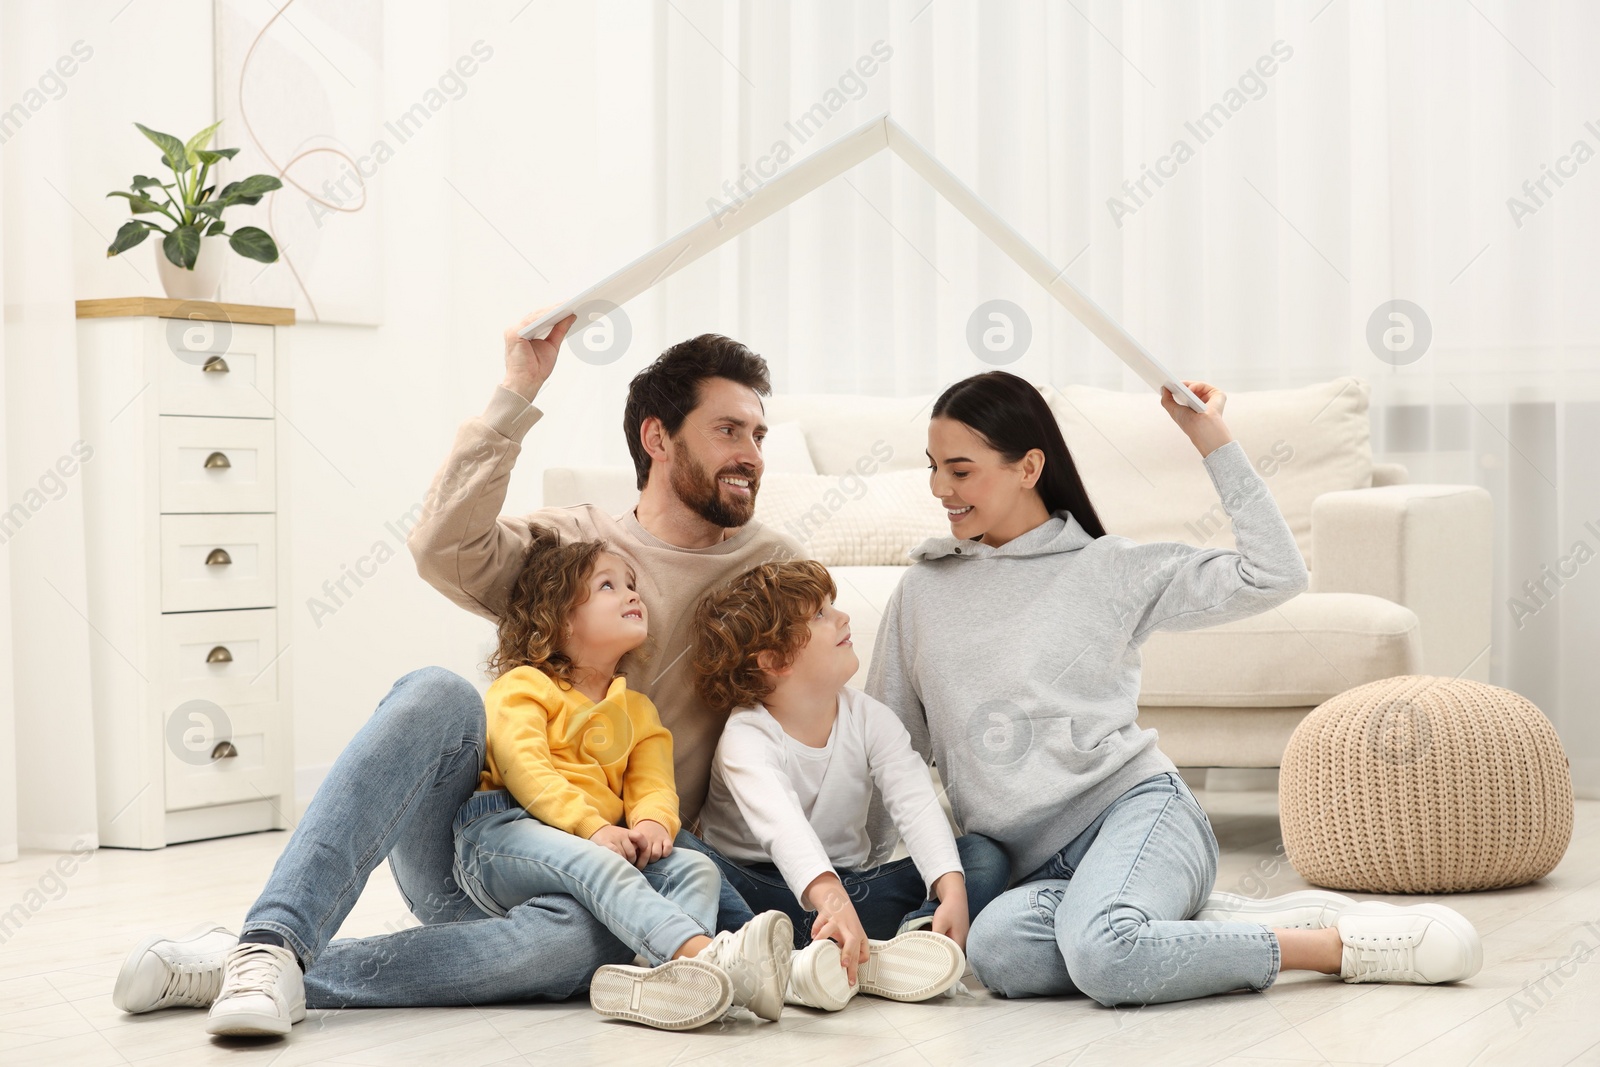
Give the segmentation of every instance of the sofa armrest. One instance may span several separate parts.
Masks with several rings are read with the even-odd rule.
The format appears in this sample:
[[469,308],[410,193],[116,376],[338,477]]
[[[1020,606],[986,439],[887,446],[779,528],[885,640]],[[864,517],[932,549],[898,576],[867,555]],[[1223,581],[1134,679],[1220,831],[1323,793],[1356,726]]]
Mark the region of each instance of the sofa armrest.
[[1373,594],[1410,608],[1420,620],[1422,673],[1488,681],[1492,590],[1492,501],[1486,489],[1465,485],[1395,485],[1376,488],[1330,492],[1315,499],[1312,509],[1313,566],[1311,591]]

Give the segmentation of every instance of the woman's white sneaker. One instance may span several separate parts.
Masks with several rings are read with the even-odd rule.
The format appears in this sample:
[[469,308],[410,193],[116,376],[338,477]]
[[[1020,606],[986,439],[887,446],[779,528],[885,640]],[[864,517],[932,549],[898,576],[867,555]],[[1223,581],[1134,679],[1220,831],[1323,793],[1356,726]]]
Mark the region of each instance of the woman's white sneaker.
[[1305,890],[1267,898],[1257,899],[1229,893],[1215,892],[1210,895],[1200,911],[1192,917],[1197,921],[1251,922],[1274,928],[1303,929],[1322,929],[1334,926],[1340,912],[1356,903],[1352,898],[1334,892],[1321,890]]
[[693,1029],[719,1018],[729,1010],[732,996],[732,985],[726,973],[719,967],[696,958],[679,958],[657,967],[614,965],[601,966],[590,982],[591,1007],[601,1015],[635,1022],[665,1030]]
[[295,954],[287,948],[268,944],[240,943],[227,954],[221,990],[210,1011],[206,1032],[216,1035],[254,1036],[286,1035],[293,1024],[306,1018],[303,976]]
[[727,931],[717,934],[709,945],[694,958],[721,968],[732,982],[732,1004],[749,1010],[761,1018],[776,1020],[780,1017],[789,980],[793,947],[793,925],[788,916],[781,911],[768,911],[756,916],[737,931]]
[[841,953],[836,941],[821,939],[812,942],[804,948],[793,953],[786,999],[786,1003],[829,1011],[841,1011],[858,992],[858,986],[851,986],[841,960]]
[[221,989],[225,957],[237,942],[237,936],[217,924],[204,924],[179,937],[169,938],[160,934],[147,937],[127,957],[115,981],[112,997],[115,1006],[127,1013],[141,1013],[172,1007],[209,1008]]
[[1453,909],[1435,904],[1396,906],[1381,902],[1355,904],[1341,912],[1336,923],[1343,947],[1340,977],[1348,983],[1381,982],[1436,984],[1465,980],[1478,972],[1482,963],[1481,939],[1470,921]]
[[858,969],[858,992],[904,1002],[922,1001],[940,995],[959,981],[966,968],[966,960],[961,948],[949,937],[926,930],[910,930],[886,941],[869,940],[869,960]]

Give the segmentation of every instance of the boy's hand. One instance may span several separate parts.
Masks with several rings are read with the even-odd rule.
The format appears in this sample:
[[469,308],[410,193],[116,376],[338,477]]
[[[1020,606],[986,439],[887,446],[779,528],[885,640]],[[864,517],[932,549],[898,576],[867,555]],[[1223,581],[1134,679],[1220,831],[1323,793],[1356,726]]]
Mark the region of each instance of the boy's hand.
[[956,872],[949,872],[936,880],[934,888],[940,902],[933,916],[932,927],[933,932],[945,935],[953,940],[965,951],[965,945],[970,925],[963,875]]
[[825,938],[832,939],[840,945],[841,963],[846,971],[849,985],[856,986],[858,966],[869,959],[869,946],[867,936],[852,903],[837,876],[831,872],[820,876],[807,887],[806,895],[819,913],[810,933],[813,940]]
[[630,837],[636,849],[637,857],[634,861],[636,866],[642,869],[649,863],[667,856],[673,850],[672,840],[665,826],[653,820],[642,820],[630,830]]
[[588,839],[595,843],[616,852],[631,863],[636,862],[637,851],[629,830],[619,825],[607,825],[598,830]]

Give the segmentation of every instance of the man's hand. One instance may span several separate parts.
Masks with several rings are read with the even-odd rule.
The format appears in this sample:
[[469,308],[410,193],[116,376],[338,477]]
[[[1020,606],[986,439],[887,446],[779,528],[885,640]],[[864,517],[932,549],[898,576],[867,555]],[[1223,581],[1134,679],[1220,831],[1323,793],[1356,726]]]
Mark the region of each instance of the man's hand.
[[561,343],[576,319],[576,315],[570,315],[556,323],[546,338],[530,340],[520,337],[519,330],[540,318],[550,310],[548,306],[526,316],[515,326],[504,331],[506,372],[502,386],[521,395],[531,403],[552,372]]
[[849,985],[856,986],[858,966],[868,961],[869,955],[868,939],[853,905],[836,874],[831,872],[819,876],[807,887],[806,895],[818,913],[811,931],[812,940],[825,938],[832,939],[840,945],[841,963],[846,971]]
[[631,863],[636,862],[636,849],[630,832],[627,828],[616,825],[610,825],[600,828],[588,839],[615,852]]
[[1207,411],[1203,414],[1194,411],[1163,387],[1161,397],[1161,404],[1204,457],[1234,439],[1222,417],[1227,396],[1219,389],[1204,382],[1184,380],[1184,384],[1206,405]]
[[672,839],[664,825],[653,820],[642,820],[630,830],[630,838],[636,850],[635,865],[642,869],[651,862],[665,857],[673,850]]
[[933,916],[932,927],[933,932],[945,935],[955,941],[964,951],[970,924],[963,874],[956,872],[948,872],[936,881],[934,887],[935,893],[940,902]]

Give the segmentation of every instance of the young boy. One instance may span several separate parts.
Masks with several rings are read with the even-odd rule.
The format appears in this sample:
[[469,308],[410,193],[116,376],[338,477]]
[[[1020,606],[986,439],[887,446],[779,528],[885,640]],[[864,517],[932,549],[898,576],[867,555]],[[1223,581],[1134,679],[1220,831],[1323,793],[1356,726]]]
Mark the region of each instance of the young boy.
[[[701,813],[702,836],[727,878],[754,911],[783,910],[812,940],[792,956],[787,1002],[839,1011],[858,991],[910,1002],[937,996],[959,981],[966,965],[962,949],[971,916],[1006,888],[1010,867],[996,844],[975,834],[954,840],[927,770],[894,711],[845,684],[860,666],[850,638],[849,617],[833,605],[837,589],[823,564],[804,560],[757,565],[708,595],[697,606],[693,669],[699,694],[713,712],[730,714],[713,761],[709,795]],[[874,784],[907,845],[911,858],[863,870],[870,848],[866,825]]]

